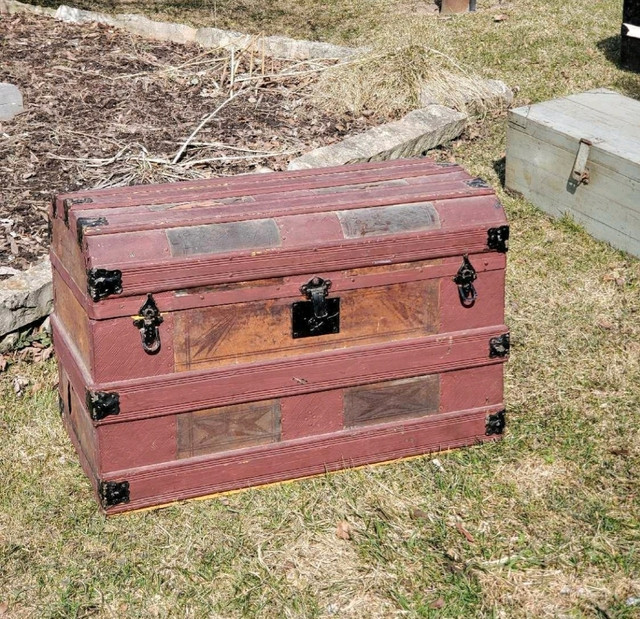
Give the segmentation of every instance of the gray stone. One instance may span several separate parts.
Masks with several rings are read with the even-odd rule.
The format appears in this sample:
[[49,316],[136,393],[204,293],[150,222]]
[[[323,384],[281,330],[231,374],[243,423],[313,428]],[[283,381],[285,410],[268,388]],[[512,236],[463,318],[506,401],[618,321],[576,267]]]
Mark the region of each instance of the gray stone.
[[[466,112],[471,116],[476,116],[481,115],[489,109],[506,109],[510,107],[513,102],[514,96],[512,90],[503,82],[499,80],[483,80],[474,85],[470,83],[469,90],[461,90],[458,84],[456,93],[466,107]],[[437,98],[435,94],[431,89],[427,83],[421,90],[419,96],[419,103],[423,108],[436,102]]]
[[[62,5],[55,11],[55,18],[66,22],[77,23],[97,22],[120,28],[141,36],[180,43],[197,43],[204,47],[243,49],[249,48],[269,56],[291,59],[333,58],[342,59],[352,56],[359,51],[353,48],[343,47],[327,43],[299,40],[276,36],[262,37],[214,28],[195,28],[182,24],[170,22],[157,22],[137,14],[120,14],[112,16],[92,11],[88,11]],[[4,0],[9,4],[21,4],[10,0]]]
[[16,0],[0,0],[0,14],[6,13],[9,14],[29,13],[36,14],[54,16],[56,12],[56,9],[47,7],[43,7],[20,2]]
[[24,111],[23,102],[23,98],[20,90],[15,85],[7,83],[0,83],[0,121],[7,121],[12,119],[17,115]]
[[0,337],[0,353],[4,353],[9,351],[13,349],[17,343],[20,338],[21,332],[17,331],[7,335],[4,337]]
[[248,35],[243,33],[212,28],[195,28],[182,24],[170,22],[157,22],[136,14],[120,14],[113,16],[93,11],[83,10],[61,4],[57,9],[35,6],[12,0],[0,0],[0,10],[10,14],[24,12],[51,15],[62,21],[78,24],[96,22],[123,29],[141,36],[180,43],[196,43],[204,47],[235,49],[252,49],[267,56],[288,59],[346,59],[362,52],[362,49],[344,47],[322,42],[299,40],[276,36],[264,37]]
[[115,17],[117,27],[123,28],[132,33],[160,40],[165,40],[183,44],[196,42],[197,29],[186,25],[169,22],[157,22],[140,15],[134,14],[120,14]]
[[52,276],[50,260],[46,257],[43,261],[23,272],[6,267],[0,267],[0,296],[0,338],[49,315],[52,310],[53,299]]
[[55,13],[55,18],[61,21],[80,24],[87,23],[96,22],[112,26],[116,26],[118,21],[114,18],[107,15],[92,11],[83,10],[64,5],[60,5]]
[[468,121],[467,115],[439,105],[430,105],[429,107],[411,112],[400,120],[382,125],[355,136],[350,137],[339,143],[317,149],[305,154],[289,163],[288,170],[294,170],[371,161],[379,161],[417,156],[457,137],[462,132]]

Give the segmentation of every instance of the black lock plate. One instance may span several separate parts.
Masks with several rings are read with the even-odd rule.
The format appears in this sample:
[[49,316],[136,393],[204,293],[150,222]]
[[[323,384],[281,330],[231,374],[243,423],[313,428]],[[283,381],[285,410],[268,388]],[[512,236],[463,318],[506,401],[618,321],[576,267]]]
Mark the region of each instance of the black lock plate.
[[318,336],[339,333],[340,329],[340,299],[339,297],[325,298],[327,316],[320,318],[316,317],[314,310],[314,305],[312,301],[302,301],[293,303],[292,308],[292,336],[294,339]]

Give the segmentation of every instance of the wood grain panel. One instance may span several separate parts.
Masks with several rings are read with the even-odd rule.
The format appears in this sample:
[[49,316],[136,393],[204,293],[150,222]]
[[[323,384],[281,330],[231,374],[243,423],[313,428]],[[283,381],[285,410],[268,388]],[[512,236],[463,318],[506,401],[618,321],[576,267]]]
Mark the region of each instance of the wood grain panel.
[[339,431],[343,429],[343,393],[341,389],[332,390],[282,398],[281,402],[282,412],[282,440],[288,440],[307,436],[318,435]]
[[80,246],[77,241],[77,236],[74,235],[64,223],[62,219],[56,217],[51,220],[51,252],[58,257],[71,278],[75,281],[81,290],[86,290],[86,262]]
[[82,361],[87,369],[91,371],[91,337],[88,318],[84,310],[60,275],[55,268],[53,274],[54,306],[54,310],[56,315],[69,334],[73,337],[73,342],[75,346],[80,354]]
[[277,442],[280,438],[281,424],[280,404],[278,400],[228,406],[179,415],[177,419],[177,455],[179,459]]
[[75,437],[85,455],[90,468],[96,475],[100,469],[98,440],[96,430],[84,408],[84,403],[71,383],[67,374],[60,364],[59,369],[59,392],[64,408],[62,415],[66,424],[72,428]]
[[439,328],[439,281],[423,280],[359,290],[341,293],[340,333],[294,340],[291,333],[291,303],[297,299],[277,299],[235,305],[192,309],[176,314],[175,320],[174,343],[176,371],[203,369],[342,348],[347,346],[393,341],[437,333]]
[[353,427],[390,422],[401,419],[417,418],[439,412],[440,383],[438,374],[385,382],[346,389],[344,393],[344,419],[345,427]]
[[116,480],[125,479],[131,484],[131,502],[110,508],[107,513],[116,513],[214,493],[326,473],[345,468],[434,452],[499,439],[500,435],[485,436],[485,417],[497,409],[483,408],[426,417],[396,424],[361,428],[268,445],[240,454],[220,454],[205,458],[180,461],[158,466],[119,472]]

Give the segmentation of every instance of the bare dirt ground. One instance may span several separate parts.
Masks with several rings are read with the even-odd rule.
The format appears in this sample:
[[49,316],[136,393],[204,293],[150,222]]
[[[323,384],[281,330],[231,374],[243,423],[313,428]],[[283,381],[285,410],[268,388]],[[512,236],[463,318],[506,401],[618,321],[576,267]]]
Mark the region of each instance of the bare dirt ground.
[[[299,62],[274,60],[245,52],[236,53],[148,40],[96,24],[81,26],[65,24],[46,17],[21,15],[14,17],[0,16],[0,81],[16,84],[24,95],[26,112],[0,125],[0,264],[24,269],[48,251],[47,210],[51,193],[78,189],[247,173],[262,164],[280,170],[300,152],[341,139],[346,134],[363,130],[377,121],[371,117],[331,117],[311,104],[311,86],[330,61]],[[176,164],[172,163],[185,140],[208,114],[237,92],[242,91],[201,129]]]

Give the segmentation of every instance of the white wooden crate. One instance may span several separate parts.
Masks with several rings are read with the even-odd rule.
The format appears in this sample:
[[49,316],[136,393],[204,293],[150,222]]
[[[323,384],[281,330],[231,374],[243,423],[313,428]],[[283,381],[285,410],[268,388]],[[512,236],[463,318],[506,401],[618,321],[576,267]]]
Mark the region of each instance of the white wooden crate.
[[521,194],[539,208],[554,216],[569,215],[595,237],[632,254],[640,257],[640,102],[605,88],[510,110],[507,135],[506,188]]

